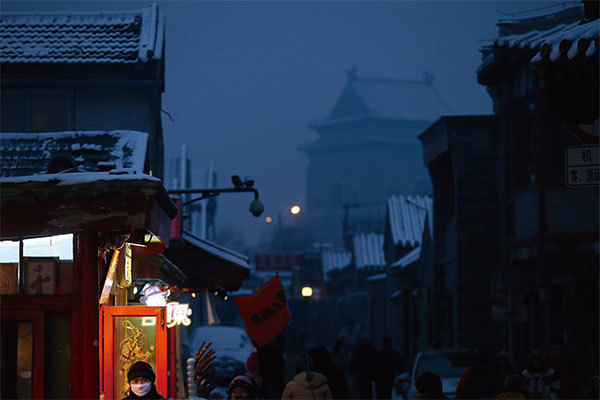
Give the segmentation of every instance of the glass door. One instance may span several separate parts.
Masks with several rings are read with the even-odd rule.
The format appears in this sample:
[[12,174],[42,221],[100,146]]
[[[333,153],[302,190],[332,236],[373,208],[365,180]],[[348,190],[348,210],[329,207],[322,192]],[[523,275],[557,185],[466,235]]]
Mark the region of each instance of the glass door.
[[44,316],[42,311],[3,311],[0,326],[0,362],[0,398],[22,399],[43,398],[44,352]]
[[127,381],[127,372],[132,364],[138,361],[145,361],[152,366],[156,374],[156,386],[159,393],[165,395],[167,391],[167,335],[165,315],[165,307],[131,306],[102,306],[103,322],[103,356],[103,378],[104,398],[109,399],[120,399],[126,396],[129,385]]

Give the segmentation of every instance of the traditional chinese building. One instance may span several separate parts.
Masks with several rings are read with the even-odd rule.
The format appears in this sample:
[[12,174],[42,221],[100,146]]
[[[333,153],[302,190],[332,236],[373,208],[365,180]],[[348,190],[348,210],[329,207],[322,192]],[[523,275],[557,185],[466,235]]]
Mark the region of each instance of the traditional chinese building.
[[580,5],[537,17],[506,20],[498,22],[499,37],[491,44],[482,48],[483,59],[478,71],[478,82],[485,85],[494,103],[494,110],[499,119],[498,153],[500,157],[499,211],[500,215],[500,255],[495,303],[502,325],[503,342],[520,363],[529,351],[537,348],[547,351],[551,345],[561,346],[576,362],[577,386],[564,396],[577,398],[591,376],[598,374],[598,303],[589,299],[598,298],[598,223],[600,202],[594,168],[584,168],[582,179],[566,174],[565,156],[567,147],[598,143],[598,97],[598,44],[600,29],[598,22],[598,2],[584,2]]

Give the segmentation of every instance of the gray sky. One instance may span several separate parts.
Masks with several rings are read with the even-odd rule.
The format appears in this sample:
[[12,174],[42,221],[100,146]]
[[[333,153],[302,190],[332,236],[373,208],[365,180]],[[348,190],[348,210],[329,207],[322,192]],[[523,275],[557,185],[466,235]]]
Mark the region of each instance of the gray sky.
[[[195,167],[204,167],[212,160],[218,173],[219,187],[231,187],[230,176],[236,174],[253,178],[266,208],[263,218],[255,218],[247,211],[252,194],[227,194],[219,196],[217,229],[225,226],[241,235],[249,245],[255,244],[263,231],[270,228],[264,221],[264,217],[286,211],[290,204],[304,204],[306,156],[297,150],[298,146],[316,139],[316,134],[306,127],[310,121],[328,116],[346,81],[345,70],[357,66],[359,76],[406,79],[421,79],[425,69],[435,74],[434,85],[456,114],[483,114],[492,112],[491,101],[484,88],[477,84],[475,71],[480,61],[479,48],[497,35],[496,21],[504,16],[495,11],[514,12],[543,7],[560,2],[426,1],[352,2],[258,2],[158,1],[159,7],[166,14],[166,88],[163,98],[163,108],[173,116],[174,122],[162,116],[167,156],[177,154],[182,144],[188,144],[188,152]],[[1,1],[2,11],[114,10],[143,8],[149,5],[149,1],[89,1],[43,2]]]

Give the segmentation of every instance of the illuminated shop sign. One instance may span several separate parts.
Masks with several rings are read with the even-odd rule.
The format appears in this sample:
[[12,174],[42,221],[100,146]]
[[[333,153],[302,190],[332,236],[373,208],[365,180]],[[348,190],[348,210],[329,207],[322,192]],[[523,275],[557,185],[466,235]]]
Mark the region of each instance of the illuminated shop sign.
[[170,328],[179,325],[189,326],[191,323],[191,319],[188,317],[191,315],[192,311],[187,303],[171,302],[166,304],[167,310],[167,327]]
[[140,302],[152,307],[159,306],[166,306],[167,304],[166,298],[169,294],[169,290],[163,292],[159,286],[149,286],[144,292],[144,296],[140,298]]

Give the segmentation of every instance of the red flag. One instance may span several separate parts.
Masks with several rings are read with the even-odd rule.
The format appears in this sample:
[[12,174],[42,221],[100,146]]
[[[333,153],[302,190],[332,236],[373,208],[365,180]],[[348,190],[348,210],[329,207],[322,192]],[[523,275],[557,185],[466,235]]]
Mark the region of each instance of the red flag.
[[278,275],[276,275],[251,295],[247,295],[236,297],[235,301],[239,309],[243,319],[249,336],[259,347],[264,347],[270,343],[286,328],[291,316],[286,304],[284,289]]

